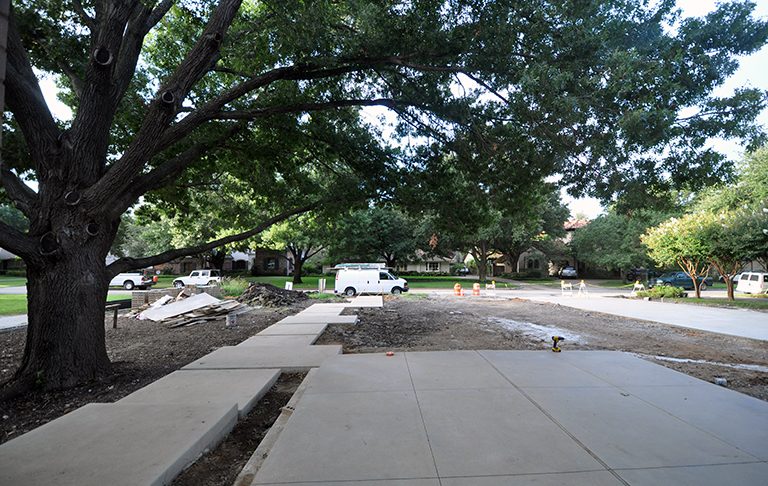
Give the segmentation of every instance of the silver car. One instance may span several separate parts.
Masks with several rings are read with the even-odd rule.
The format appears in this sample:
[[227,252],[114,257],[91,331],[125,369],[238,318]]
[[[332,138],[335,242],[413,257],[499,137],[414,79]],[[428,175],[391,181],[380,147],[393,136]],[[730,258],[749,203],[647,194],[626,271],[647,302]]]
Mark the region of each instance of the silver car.
[[565,278],[575,278],[578,276],[575,268],[571,266],[568,266],[561,269],[560,273],[560,277]]

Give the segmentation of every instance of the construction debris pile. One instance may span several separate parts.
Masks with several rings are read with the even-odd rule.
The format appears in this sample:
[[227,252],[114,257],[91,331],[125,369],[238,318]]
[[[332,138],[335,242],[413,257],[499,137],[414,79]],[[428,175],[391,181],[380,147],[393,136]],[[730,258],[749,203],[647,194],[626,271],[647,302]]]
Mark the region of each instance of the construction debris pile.
[[144,320],[146,319],[165,324],[170,328],[187,327],[219,319],[226,316],[232,316],[250,311],[252,308],[234,300],[222,300],[205,293],[192,295],[185,290],[177,297],[165,296],[150,305],[136,315],[137,319]]
[[290,306],[304,300],[308,299],[308,296],[302,292],[282,289],[270,284],[255,283],[251,282],[241,296],[237,300],[242,303],[248,304],[253,306],[278,307]]

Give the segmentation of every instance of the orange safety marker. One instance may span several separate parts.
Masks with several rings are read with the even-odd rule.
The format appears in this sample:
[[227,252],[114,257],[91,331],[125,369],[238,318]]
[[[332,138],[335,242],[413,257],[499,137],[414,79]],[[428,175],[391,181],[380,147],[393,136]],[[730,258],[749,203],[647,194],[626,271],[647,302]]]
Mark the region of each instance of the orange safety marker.
[[479,283],[475,283],[473,284],[473,288],[472,295],[475,296],[479,296],[480,294],[480,285]]
[[461,296],[463,295],[462,288],[460,283],[456,283],[454,286],[454,295],[457,296]]
[[394,352],[390,351],[388,351],[387,353],[386,351],[386,356],[389,357],[390,357],[394,356]]

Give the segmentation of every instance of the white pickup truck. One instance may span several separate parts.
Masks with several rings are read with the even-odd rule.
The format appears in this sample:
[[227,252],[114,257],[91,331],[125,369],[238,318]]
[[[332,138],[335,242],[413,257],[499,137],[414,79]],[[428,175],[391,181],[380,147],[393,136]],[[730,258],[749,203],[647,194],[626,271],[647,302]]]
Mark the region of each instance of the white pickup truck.
[[128,272],[126,273],[121,273],[117,275],[110,281],[109,286],[112,287],[121,287],[126,290],[130,290],[137,288],[142,290],[150,288],[155,282],[152,276],[137,272]]
[[175,288],[181,288],[193,285],[200,286],[220,284],[222,279],[219,270],[201,270],[193,270],[188,277],[180,277],[174,280],[173,284]]

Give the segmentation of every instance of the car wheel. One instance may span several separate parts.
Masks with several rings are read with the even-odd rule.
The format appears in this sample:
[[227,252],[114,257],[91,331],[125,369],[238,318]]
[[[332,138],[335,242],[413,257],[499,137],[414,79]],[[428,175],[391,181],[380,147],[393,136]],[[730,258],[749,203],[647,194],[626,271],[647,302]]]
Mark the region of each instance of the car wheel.
[[351,297],[355,295],[356,293],[356,289],[352,287],[349,287],[345,289],[344,294],[347,296]]
[[134,287],[134,283],[131,281],[129,280],[124,282],[123,287],[126,290],[132,290]]
[[707,290],[708,287],[706,282],[701,282],[700,286],[699,287],[700,291],[704,291]]
[[395,295],[399,295],[403,292],[402,291],[399,287],[394,287],[391,291],[392,294]]
[[670,287],[673,285],[669,282],[665,282],[663,285],[666,287]]
[[177,281],[179,280],[175,281],[174,280],[173,286],[178,289],[180,289],[184,287],[184,283],[181,281]]
[[211,280],[209,281],[208,281],[207,285],[210,286],[216,285],[217,281],[215,280]]

